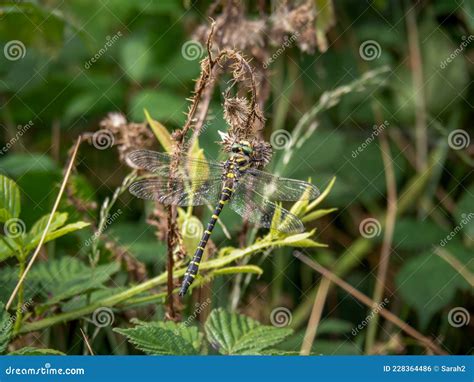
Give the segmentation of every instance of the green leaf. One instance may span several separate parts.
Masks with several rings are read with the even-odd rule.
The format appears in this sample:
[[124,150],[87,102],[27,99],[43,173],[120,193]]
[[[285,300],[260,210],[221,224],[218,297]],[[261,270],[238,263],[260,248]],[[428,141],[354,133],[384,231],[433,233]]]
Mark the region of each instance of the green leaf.
[[206,322],[205,327],[206,334],[209,341],[221,354],[260,354],[262,351],[279,343],[292,333],[291,329],[260,325],[260,323],[248,317],[233,313],[229,313],[220,308],[212,311]]
[[201,345],[201,336],[197,328],[188,326],[182,323],[178,324],[170,321],[166,322],[153,322],[149,323],[134,321],[139,324],[133,328],[126,329],[116,328],[113,330],[127,337],[128,341],[147,354],[152,355],[198,355]]
[[3,353],[7,347],[10,341],[13,325],[13,321],[9,313],[5,309],[4,303],[0,302],[0,353]]
[[[82,229],[90,225],[90,223],[80,221],[63,226],[68,218],[68,214],[64,213],[56,212],[53,217],[53,219],[46,235],[44,243],[54,240],[69,233]],[[38,220],[33,226],[26,238],[25,250],[29,251],[37,246],[46,227],[50,214],[47,214]]]
[[47,304],[50,305],[84,293],[90,290],[103,288],[106,281],[115,273],[119,270],[120,264],[115,262],[110,264],[99,266],[93,270],[75,258],[67,257],[38,264],[30,273],[28,278],[38,282],[41,286],[40,290],[48,297]]
[[276,241],[274,244],[276,246],[283,246],[304,247],[327,247],[327,245],[313,241],[310,237],[314,235],[314,230],[310,232],[306,232],[289,236],[281,240]]
[[[432,251],[428,251],[405,262],[398,274],[396,278],[396,283],[399,291],[404,300],[418,313],[422,327],[426,327],[431,317],[444,306],[449,305],[458,289],[468,290],[472,290],[470,286],[464,278],[441,258]],[[472,261],[472,253],[464,248],[458,243],[453,242],[444,248],[470,271],[474,271],[474,264]]]
[[309,222],[315,220],[316,220],[329,214],[338,210],[337,208],[332,208],[328,209],[322,209],[314,211],[304,216],[302,219],[303,222]]
[[139,82],[145,79],[151,66],[152,56],[153,51],[150,47],[150,44],[146,40],[146,36],[139,36],[137,37],[129,38],[121,44],[121,50],[120,54],[121,64],[124,69],[126,75],[135,81]]
[[20,214],[20,192],[18,187],[14,181],[4,175],[0,175],[0,222],[3,223],[10,219],[14,218],[18,218]]
[[[402,218],[396,221],[393,240],[394,247],[399,249],[408,251],[425,250],[432,247],[433,245],[437,245],[445,235],[444,231],[437,225],[427,219],[421,223],[420,221],[410,218]],[[382,242],[383,238],[383,235],[379,235],[375,240]],[[414,231],[418,234],[413,235]]]
[[182,98],[168,91],[147,90],[143,90],[132,97],[130,110],[132,119],[139,121],[143,119],[143,110],[146,109],[150,111],[156,119],[165,124],[172,123],[179,125],[184,122],[184,114],[186,103]]
[[55,355],[65,355],[65,353],[59,351],[54,349],[41,348],[29,347],[28,346],[19,349],[12,352],[8,353],[8,355],[12,355],[31,356],[36,356]]
[[172,147],[172,143],[171,136],[169,132],[164,125],[157,121],[152,118],[146,108],[144,111],[146,119],[152,130],[155,136],[158,140],[167,153],[171,153]]

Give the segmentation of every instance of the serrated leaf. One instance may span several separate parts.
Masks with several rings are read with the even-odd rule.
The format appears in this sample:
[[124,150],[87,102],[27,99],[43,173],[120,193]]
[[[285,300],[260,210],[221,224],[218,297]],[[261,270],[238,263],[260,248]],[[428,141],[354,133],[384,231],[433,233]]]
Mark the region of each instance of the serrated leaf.
[[121,264],[113,263],[99,266],[94,269],[90,268],[75,258],[64,257],[56,260],[40,263],[33,269],[28,277],[37,282],[42,286],[41,291],[48,296],[47,304],[54,304],[58,302],[84,293],[90,290],[103,288],[106,281],[115,273],[119,270]]
[[0,302],[0,353],[3,353],[7,347],[10,341],[13,325],[13,321],[9,313],[5,309],[4,303]]
[[20,214],[21,205],[20,204],[20,192],[18,187],[16,183],[12,180],[4,175],[0,175],[0,222],[3,223],[10,219],[14,218],[18,218]]
[[147,109],[144,109],[145,116],[147,121],[151,128],[155,136],[167,153],[171,153],[172,147],[172,143],[171,136],[168,130],[159,122],[153,119],[150,115]]
[[262,351],[271,347],[279,343],[292,333],[292,329],[282,328],[278,328],[270,326],[265,326],[250,318],[239,314],[231,313],[219,308],[212,311],[205,324],[205,329],[208,340],[221,354],[258,354]]
[[113,330],[127,337],[127,340],[131,343],[138,349],[149,355],[198,355],[201,345],[201,337],[197,328],[188,326],[182,323],[178,324],[170,321],[166,322],[152,322],[150,323],[135,321],[139,324],[133,328],[126,329],[116,328]]
[[41,348],[29,347],[23,347],[23,348],[16,350],[12,352],[8,353],[8,355],[14,355],[19,356],[17,355],[28,356],[35,356],[56,355],[65,355],[65,353],[59,351],[54,349]]

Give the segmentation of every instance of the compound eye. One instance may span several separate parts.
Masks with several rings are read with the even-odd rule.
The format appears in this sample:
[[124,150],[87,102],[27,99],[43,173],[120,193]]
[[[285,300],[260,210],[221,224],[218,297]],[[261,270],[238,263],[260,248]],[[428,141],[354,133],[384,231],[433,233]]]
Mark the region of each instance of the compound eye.
[[237,146],[232,146],[231,151],[235,153],[239,152],[239,147]]

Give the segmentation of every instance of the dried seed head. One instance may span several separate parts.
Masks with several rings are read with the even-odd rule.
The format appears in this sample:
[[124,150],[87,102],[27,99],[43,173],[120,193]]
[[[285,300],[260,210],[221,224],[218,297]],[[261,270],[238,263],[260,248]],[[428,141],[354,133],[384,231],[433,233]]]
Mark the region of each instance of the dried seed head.
[[235,135],[240,136],[244,135],[242,133],[245,129],[245,125],[251,112],[250,107],[248,100],[244,97],[232,97],[224,99],[224,118],[230,127],[230,130],[233,131]]
[[310,53],[314,52],[317,43],[315,26],[316,16],[316,10],[313,1],[306,0],[296,5],[287,1],[282,1],[280,5],[271,17],[272,28],[270,34],[273,45],[278,46],[285,44],[290,40],[295,40],[302,51]]
[[145,123],[129,123],[123,114],[115,112],[110,112],[100,123],[101,129],[109,131],[113,136],[113,144],[117,146],[120,160],[125,163],[127,155],[129,152],[138,148],[146,148],[151,147],[154,141],[152,132],[150,131]]

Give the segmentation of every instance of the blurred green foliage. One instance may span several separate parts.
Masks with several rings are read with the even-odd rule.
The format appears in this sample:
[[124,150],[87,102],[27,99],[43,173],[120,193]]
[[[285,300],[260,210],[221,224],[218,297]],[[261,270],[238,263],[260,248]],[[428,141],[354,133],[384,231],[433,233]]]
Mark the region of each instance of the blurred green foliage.
[[[269,141],[273,128],[291,131],[303,115],[316,104],[324,93],[356,81],[367,70],[390,66],[383,85],[344,95],[337,104],[317,115],[318,127],[295,152],[285,168],[275,168],[284,153],[277,150],[268,169],[281,171],[284,176],[308,179],[323,189],[335,175],[338,179],[322,208],[338,207],[339,211],[308,225],[317,229],[317,241],[329,244],[327,249],[310,249],[306,252],[330,269],[337,269],[338,261],[349,261],[352,270],[343,278],[365,293],[372,295],[383,236],[388,194],[379,140],[375,138],[355,158],[351,155],[373,134],[373,126],[377,124],[376,109],[389,124],[386,130],[398,193],[414,191],[406,186],[419,179],[421,173],[414,164],[419,103],[425,104],[428,157],[438,160],[422,191],[416,192],[396,221],[386,293],[390,295],[391,310],[420,331],[442,338],[444,349],[452,353],[473,352],[465,331],[472,335],[472,327],[458,328],[448,324],[449,313],[454,306],[473,310],[473,288],[460,272],[435,254],[435,249],[457,227],[461,227],[444,249],[472,274],[474,218],[464,222],[474,211],[472,143],[462,150],[453,150],[448,143],[450,132],[462,128],[472,140],[472,79],[473,43],[460,50],[461,44],[474,34],[473,9],[470,3],[437,0],[420,4],[383,0],[371,2],[338,1],[334,3],[336,23],[328,32],[328,51],[306,54],[293,47],[285,51],[271,67],[271,95],[263,111],[268,122],[263,134]],[[99,121],[110,111],[122,111],[130,121],[145,122],[144,108],[170,131],[183,125],[190,95],[200,71],[199,61],[184,58],[181,48],[199,24],[208,22],[205,13],[211,1],[38,0],[34,1],[0,1],[0,145],[11,143],[11,148],[0,156],[0,172],[14,180],[21,190],[21,217],[28,228],[50,211],[58,189],[67,152],[78,134],[99,129]],[[27,280],[26,295],[45,278],[45,300],[36,309],[36,314],[52,315],[45,305],[63,302],[63,313],[120,292],[139,281],[117,268],[104,243],[100,249],[106,254],[98,268],[100,276],[90,281],[91,269],[87,266],[88,249],[81,245],[94,231],[81,230],[46,246],[48,261],[40,260]],[[248,287],[238,309],[267,324],[271,309],[288,305],[295,315],[294,332],[278,345],[280,350],[299,350],[319,276],[293,260],[291,248],[281,248],[273,257],[263,256],[255,262],[265,273]],[[156,239],[155,228],[145,222],[150,207],[124,193],[114,207],[125,211],[106,232],[146,267],[150,278],[165,270],[165,244]],[[353,338],[349,331],[367,316],[367,309],[351,300],[344,291],[334,290],[330,294],[312,351],[319,354],[362,354],[365,332]],[[119,161],[115,151],[82,146],[72,181],[83,199],[100,205],[121,183],[128,170]],[[220,103],[224,84],[219,84],[211,104],[211,118],[198,143],[209,159],[219,156],[218,130],[226,131]],[[422,90],[416,86],[413,55],[408,38],[415,32],[408,27],[406,13],[413,7],[416,13],[416,39],[421,57]],[[55,328],[59,342],[51,335],[46,346],[81,355],[85,346],[77,339],[66,339],[65,328]],[[6,301],[16,280],[16,263],[10,259],[2,263],[0,273],[2,301]],[[94,348],[99,354],[133,352],[114,345],[111,331],[94,339]],[[213,281],[214,306],[229,308],[231,288],[219,278]],[[382,224],[380,234],[370,239],[361,238],[359,223],[368,216],[377,217]],[[161,322],[119,331],[127,336],[174,331]],[[139,301],[131,314],[147,320],[164,318],[162,308],[153,309]],[[362,41],[374,40],[380,45],[380,55],[374,60],[362,60],[359,50]],[[236,244],[236,237],[227,237],[221,227],[216,227],[214,241],[221,248]],[[231,233],[237,232],[242,222],[225,210],[221,220]],[[84,217],[65,197],[59,207],[75,221]],[[192,337],[186,344],[198,352],[203,331],[186,328]],[[116,312],[115,326],[125,326],[129,315]],[[423,349],[406,342],[401,352],[420,353]],[[14,60],[6,52],[8,43],[19,42]],[[50,280],[54,267],[61,267],[61,280]],[[33,125],[18,138],[18,128],[31,121]],[[352,250],[362,252],[361,261],[351,262]],[[387,344],[390,338],[381,330],[379,341]],[[249,4],[251,16],[257,18],[259,13]],[[229,344],[222,344],[223,353],[231,353]],[[97,222],[98,211],[87,217]],[[210,212],[201,211],[203,222]],[[89,290],[83,297],[70,298]],[[219,343],[217,334],[209,336]],[[388,347],[384,352],[398,352]],[[319,27],[326,28],[323,18]]]

